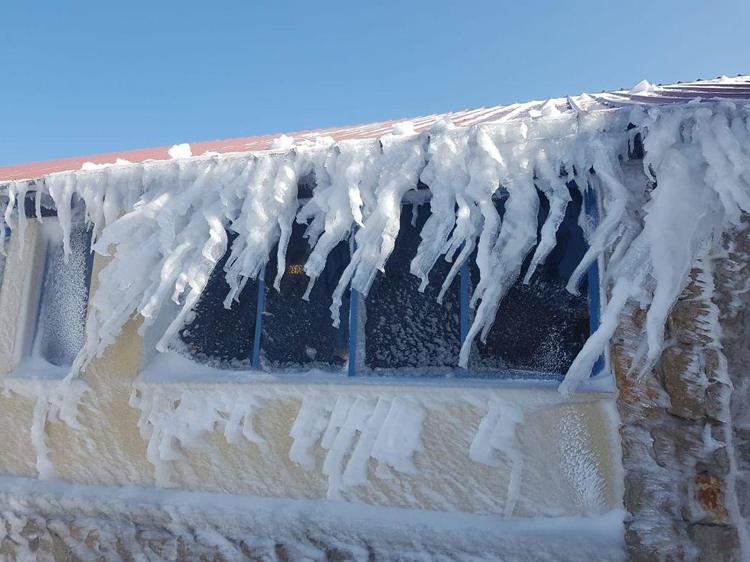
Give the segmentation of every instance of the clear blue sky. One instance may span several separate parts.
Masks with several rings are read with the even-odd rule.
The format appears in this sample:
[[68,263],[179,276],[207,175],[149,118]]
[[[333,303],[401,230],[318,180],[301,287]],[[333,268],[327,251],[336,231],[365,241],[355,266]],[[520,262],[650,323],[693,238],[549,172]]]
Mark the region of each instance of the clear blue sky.
[[0,165],[133,148],[323,127],[632,86],[641,79],[664,82],[750,73],[750,4],[747,0],[519,1],[357,1],[305,2],[125,0],[66,1],[2,0],[0,7]]

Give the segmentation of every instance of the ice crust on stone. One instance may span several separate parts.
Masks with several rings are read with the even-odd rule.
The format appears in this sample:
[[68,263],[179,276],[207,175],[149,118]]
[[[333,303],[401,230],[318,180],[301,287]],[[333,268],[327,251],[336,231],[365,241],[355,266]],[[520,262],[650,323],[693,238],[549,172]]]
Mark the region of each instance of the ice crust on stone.
[[[630,301],[648,310],[642,369],[654,364],[663,348],[665,319],[687,281],[689,271],[702,251],[739,224],[740,213],[750,212],[750,124],[747,106],[711,101],[650,108],[638,106],[593,112],[562,112],[555,106],[540,112],[540,117],[459,128],[443,121],[423,133],[404,123],[376,141],[318,139],[317,143],[281,137],[269,151],[253,154],[209,155],[138,164],[118,163],[51,175],[35,182],[12,182],[6,185],[7,201],[0,218],[23,236],[25,213],[19,211],[29,193],[36,192],[37,215],[42,197],[51,197],[58,212],[66,255],[70,250],[70,223],[73,207],[81,200],[94,233],[96,253],[113,256],[99,274],[99,285],[90,302],[86,342],[70,374],[75,375],[112,343],[128,320],[138,313],[147,327],[154,322],[168,298],[181,310],[164,331],[157,347],[162,351],[188,320],[218,260],[229,251],[225,273],[230,289],[224,306],[230,306],[248,279],[260,277],[275,247],[279,271],[274,284],[278,289],[293,220],[305,223],[312,252],[304,267],[312,285],[323,269],[327,255],[338,242],[354,236],[354,253],[333,294],[332,318],[337,325],[343,293],[350,288],[366,295],[377,273],[383,271],[398,233],[402,199],[421,182],[429,190],[432,215],[422,230],[420,246],[410,268],[424,287],[433,266],[441,258],[452,262],[443,290],[475,250],[480,277],[470,302],[477,309],[460,354],[460,366],[467,366],[474,338],[487,336],[501,300],[531,260],[523,278],[527,283],[556,243],[555,235],[568,202],[568,184],[596,194],[598,223],[592,230],[582,215],[590,246],[567,286],[573,293],[592,264],[600,261],[604,305],[600,324],[569,369],[560,391],[570,394],[589,374],[617,326],[618,315]],[[645,150],[642,170],[634,173],[626,165],[638,134]],[[307,176],[316,179],[311,199],[300,201],[297,181]],[[539,197],[546,197],[550,211],[537,237]],[[508,195],[502,217],[492,202],[501,189]]]

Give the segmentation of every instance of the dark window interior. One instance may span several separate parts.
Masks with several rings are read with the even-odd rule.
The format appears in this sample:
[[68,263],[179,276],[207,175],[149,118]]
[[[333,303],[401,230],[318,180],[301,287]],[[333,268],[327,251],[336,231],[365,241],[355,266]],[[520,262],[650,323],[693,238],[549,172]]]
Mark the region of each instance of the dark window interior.
[[[232,368],[249,368],[250,364],[254,334],[257,303],[258,281],[248,280],[239,295],[239,302],[233,302],[230,309],[224,308],[223,302],[230,289],[226,282],[224,269],[229,251],[217,264],[195,309],[194,319],[181,330],[180,335],[185,351],[198,362]],[[236,235],[232,233],[230,237],[230,244]]]
[[[565,218],[558,231],[556,246],[526,286],[521,282],[534,252],[530,253],[519,278],[503,300],[485,343],[475,342],[468,376],[494,376],[533,371],[538,376],[564,374],[590,334],[588,287],[585,278],[578,297],[565,291],[566,282],[588,247],[577,221],[583,204],[578,190],[573,187]],[[366,369],[375,372],[429,368],[431,373],[450,372],[464,374],[456,369],[460,347],[460,281],[458,275],[440,303],[435,300],[451,264],[440,258],[431,272],[429,284],[423,294],[418,291],[420,280],[409,271],[420,241],[420,232],[429,215],[429,204],[404,204],[395,249],[385,265],[385,274],[378,274],[360,311],[365,337],[358,343]],[[302,299],[309,281],[303,268],[311,250],[304,236],[306,225],[294,224],[279,293],[272,286],[276,273],[275,250],[266,271],[259,358],[264,368],[279,369],[303,367],[340,368],[347,364],[349,299],[348,290],[341,310],[341,328],[333,328],[330,316],[331,296],[350,257],[349,242],[341,242],[333,251],[307,302]],[[248,281],[237,302],[227,311],[222,304],[229,289],[224,280],[225,257],[218,264],[195,310],[195,318],[180,334],[188,353],[201,362],[239,368],[249,368],[252,356],[259,283]],[[546,198],[540,192],[539,230],[549,211]],[[478,282],[478,271],[472,258],[468,267],[471,286]],[[504,209],[504,197],[495,199],[501,217]]]
[[[572,200],[567,207],[565,218],[558,231],[556,247],[548,256],[544,264],[539,266],[527,286],[521,282],[534,252],[529,254],[519,279],[510,290],[499,306],[496,317],[485,343],[477,341],[472,357],[472,368],[479,370],[498,370],[517,369],[559,374],[565,373],[590,334],[587,281],[584,277],[579,296],[572,295],[564,289],[568,279],[587,249],[583,233],[577,222],[582,202],[578,189],[570,189]],[[546,198],[540,194],[539,229],[550,210]],[[479,273],[472,259],[471,276],[473,286],[478,281]],[[496,204],[502,216],[504,200],[501,199]]]
[[349,300],[348,291],[342,304],[340,328],[333,328],[330,310],[333,292],[343,271],[349,262],[349,242],[340,242],[328,256],[325,268],[313,287],[308,302],[302,299],[309,281],[303,267],[311,251],[308,241],[303,236],[306,226],[295,222],[286,255],[286,269],[281,281],[281,291],[276,291],[272,286],[277,271],[275,257],[266,272],[266,291],[261,340],[261,356],[264,365],[276,367],[313,366],[343,366],[347,359]]
[[434,367],[454,368],[457,364],[460,345],[460,326],[459,281],[455,279],[452,286],[446,293],[442,305],[436,301],[442,282],[451,267],[443,258],[439,259],[430,274],[430,283],[422,294],[418,290],[420,280],[410,273],[410,263],[416,253],[420,240],[420,231],[429,215],[429,204],[422,204],[416,208],[416,217],[413,204],[402,207],[400,229],[393,252],[385,265],[385,275],[378,274],[365,301],[366,306],[365,339],[365,365],[373,369]]

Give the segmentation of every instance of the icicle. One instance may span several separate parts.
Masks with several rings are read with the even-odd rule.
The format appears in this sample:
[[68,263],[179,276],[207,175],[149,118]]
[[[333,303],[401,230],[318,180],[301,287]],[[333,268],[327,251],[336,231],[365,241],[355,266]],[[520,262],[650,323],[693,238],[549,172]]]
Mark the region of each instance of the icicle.
[[231,289],[224,302],[224,307],[229,308],[239,293],[243,277],[254,279],[264,270],[270,251],[278,236],[278,224],[272,210],[273,192],[273,180],[278,162],[278,156],[262,155],[255,160],[248,182],[240,215],[232,225],[232,229],[238,234],[233,243],[225,269],[227,282]]
[[521,478],[523,470],[523,456],[518,443],[517,433],[518,427],[523,421],[524,411],[513,405],[493,401],[488,404],[487,414],[483,417],[470,447],[469,456],[472,460],[489,466],[497,467],[504,466],[498,455],[502,455],[509,461],[510,467],[504,515],[507,518],[512,516],[521,492]]
[[430,202],[431,213],[420,233],[421,240],[417,253],[411,262],[410,271],[421,279],[419,290],[424,291],[429,281],[429,273],[438,259],[447,249],[448,238],[456,223],[456,191],[465,187],[470,179],[465,164],[468,146],[465,134],[454,134],[455,127],[450,123],[440,122],[431,129],[427,156],[428,161],[421,175],[422,182],[428,185],[432,195]]
[[475,306],[491,276],[492,262],[491,252],[496,242],[501,222],[500,216],[495,207],[493,196],[499,187],[501,174],[506,165],[505,161],[484,127],[477,127],[473,132],[473,137],[470,142],[471,153],[470,160],[468,165],[471,179],[467,187],[467,193],[477,204],[483,219],[477,250],[476,264],[480,273],[480,281],[472,296],[471,307]]
[[105,172],[101,170],[97,170],[79,174],[77,192],[85,203],[86,219],[92,226],[92,240],[96,240],[99,236],[104,225],[104,195],[106,191],[107,176]]
[[42,188],[44,185],[44,180],[39,180],[34,182],[35,192],[35,215],[37,222],[41,223],[43,219],[42,214],[42,201],[43,193]]
[[524,284],[528,284],[539,265],[543,264],[546,258],[556,245],[556,237],[557,231],[564,219],[567,206],[571,198],[566,183],[560,176],[560,165],[564,162],[560,153],[552,143],[547,143],[540,150],[537,156],[535,168],[539,177],[538,185],[546,196],[549,204],[549,212],[541,230],[541,236],[524,279]]
[[648,339],[648,360],[655,361],[663,347],[664,325],[672,306],[687,283],[689,274],[702,245],[711,239],[720,213],[717,207],[716,193],[706,188],[700,174],[701,170],[689,151],[669,150],[657,169],[660,185],[654,192],[645,221],[643,236],[648,240],[651,257],[651,272],[655,281],[655,288],[646,320],[646,328]]
[[375,143],[366,144],[354,142],[346,142],[340,144],[335,152],[330,155],[325,165],[330,177],[330,185],[322,189],[318,186],[314,198],[299,212],[298,219],[303,221],[317,211],[322,218],[324,225],[323,230],[305,264],[305,271],[310,279],[304,298],[307,300],[314,284],[324,269],[328,256],[335,246],[347,237],[355,220],[353,209],[357,207],[361,217],[361,198],[357,194],[366,173],[373,173],[364,166],[369,159],[371,151],[375,148]]
[[[505,205],[505,212],[497,239],[483,233],[479,243],[480,253],[477,258],[481,276],[480,281],[472,298],[473,302],[481,298],[475,317],[460,351],[459,364],[466,369],[473,340],[481,331],[481,339],[485,339],[493,323],[496,311],[502,299],[519,276],[525,258],[535,243],[537,234],[538,197],[533,181],[533,171],[526,144],[522,142],[515,146],[509,162],[511,167],[505,166],[502,157],[497,161],[503,164],[497,169],[501,176],[501,180],[507,187],[509,195]],[[496,210],[487,189],[479,203],[486,222],[495,220]]]
[[339,310],[343,293],[350,281],[352,288],[366,295],[378,270],[383,271],[385,263],[393,250],[400,227],[401,201],[407,191],[416,187],[419,175],[425,162],[423,137],[415,135],[412,129],[403,126],[390,135],[381,138],[382,151],[380,176],[375,191],[377,202],[356,235],[357,247],[334,292],[331,309],[334,326],[339,326]]
[[286,253],[292,230],[292,224],[297,212],[297,186],[298,176],[295,164],[295,153],[290,153],[281,159],[276,174],[274,185],[275,202],[279,204],[277,217],[279,232],[277,251],[277,271],[273,285],[276,290],[280,292],[280,281],[286,269]]
[[54,201],[58,219],[63,235],[63,246],[66,264],[71,251],[70,242],[70,237],[72,214],[72,197],[76,188],[77,176],[74,172],[68,172],[64,173],[51,175],[48,180],[48,187],[50,195]]
[[591,159],[597,177],[605,188],[610,204],[605,217],[596,229],[590,240],[588,249],[581,261],[572,274],[566,288],[571,294],[579,294],[578,287],[581,279],[596,259],[610,246],[614,239],[613,235],[623,219],[629,199],[619,166],[616,162],[617,154],[613,154],[606,145],[598,140],[594,140],[591,149],[593,154]]
[[[4,225],[8,225],[10,227],[12,224],[13,211],[14,211],[17,194],[17,182],[10,182],[7,187],[7,202],[4,209],[3,216],[3,221]],[[5,241],[4,228],[3,229],[2,235],[3,241],[3,255],[5,255],[4,245]],[[22,259],[20,255],[18,259]]]
[[0,254],[7,257],[6,248],[6,239],[5,232],[6,228],[5,215],[5,211],[7,208],[7,201],[2,201],[0,204]]

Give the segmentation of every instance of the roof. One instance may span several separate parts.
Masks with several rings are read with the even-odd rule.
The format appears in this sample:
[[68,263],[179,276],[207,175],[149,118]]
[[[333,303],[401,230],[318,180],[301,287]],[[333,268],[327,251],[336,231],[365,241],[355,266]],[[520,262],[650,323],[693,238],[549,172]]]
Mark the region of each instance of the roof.
[[[424,131],[440,120],[450,120],[457,126],[470,126],[483,123],[501,122],[558,113],[601,110],[636,104],[659,105],[683,102],[698,99],[750,100],[750,76],[731,77],[721,77],[716,79],[655,86],[643,81],[630,90],[622,90],[489,107],[430,115],[410,119],[406,118],[367,124],[285,133],[299,141],[310,140],[320,136],[332,137],[336,141],[355,139],[365,140],[377,138],[391,131],[396,123],[410,121],[417,131]],[[99,164],[114,163],[118,158],[133,162],[169,159],[169,147],[156,147],[53,160],[0,167],[0,181],[25,180],[37,179],[47,174],[80,169],[83,164],[89,162]],[[257,152],[268,150],[280,133],[266,135],[193,143],[189,146],[193,155],[200,155],[206,152],[228,153],[239,152]]]

